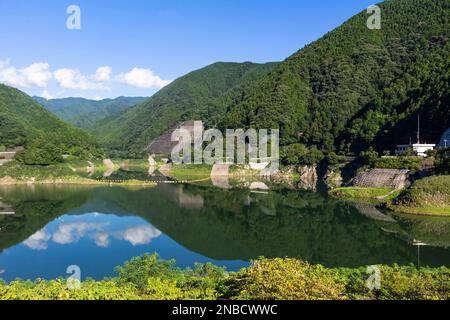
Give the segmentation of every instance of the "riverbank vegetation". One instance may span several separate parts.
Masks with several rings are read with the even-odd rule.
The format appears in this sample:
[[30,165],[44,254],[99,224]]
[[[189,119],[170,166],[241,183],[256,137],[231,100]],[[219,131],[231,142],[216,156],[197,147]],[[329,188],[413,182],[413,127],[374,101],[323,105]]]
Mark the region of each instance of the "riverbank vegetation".
[[393,201],[389,208],[395,211],[418,214],[450,215],[450,175],[445,175],[441,176],[434,176],[418,180],[409,188],[405,190],[395,199]]
[[412,214],[429,215],[450,215],[450,175],[444,175],[442,176],[433,176],[418,180],[410,187],[403,190],[397,190],[386,188],[369,188],[349,187],[337,188],[330,191],[329,194],[334,197],[343,199],[348,201],[377,203],[384,206],[393,211]]
[[395,190],[391,188],[373,188],[351,187],[344,187],[342,188],[337,188],[330,191],[330,195],[340,198],[348,200],[376,202],[380,202],[380,200],[384,200],[384,197],[386,197]]
[[212,166],[208,165],[172,165],[169,170],[165,173],[171,178],[178,181],[189,181],[208,180],[211,176]]
[[[104,176],[108,169],[106,165],[100,160],[94,160],[90,162],[79,160],[74,160],[46,165],[25,165],[17,161],[10,162],[0,167],[0,185],[4,184],[8,185],[13,184],[103,184],[120,183],[126,185],[155,185],[151,182],[140,177],[148,177],[148,163],[146,168],[143,160],[136,160],[125,162],[121,160],[114,163],[114,175],[113,173],[107,177]],[[135,170],[141,174],[130,174],[131,170]],[[121,169],[120,164],[126,165],[127,168]],[[89,168],[90,164],[93,167]]]
[[159,259],[157,255],[146,255],[134,258],[116,269],[119,276],[101,281],[87,280],[82,282],[79,289],[69,289],[65,279],[46,281],[42,280],[30,281],[17,280],[10,283],[0,283],[0,300],[144,300],[213,300],[217,299],[238,300],[376,300],[430,299],[445,300],[450,298],[450,269],[444,267],[431,269],[426,267],[418,269],[412,266],[380,266],[381,281],[379,289],[369,289],[367,282],[369,275],[364,267],[353,269],[342,268],[331,269],[294,259],[261,259],[254,261],[252,265],[237,272],[227,272],[223,268],[210,264],[196,264],[194,268],[178,269],[174,260],[166,261]]

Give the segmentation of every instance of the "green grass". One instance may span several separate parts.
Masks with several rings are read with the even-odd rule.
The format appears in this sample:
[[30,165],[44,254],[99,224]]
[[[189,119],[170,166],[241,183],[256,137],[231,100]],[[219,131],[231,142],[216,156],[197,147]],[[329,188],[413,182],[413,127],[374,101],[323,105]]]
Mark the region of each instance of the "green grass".
[[439,215],[450,215],[450,175],[446,175],[442,176],[433,176],[418,180],[409,188],[404,191],[395,199],[389,204],[389,208],[397,212],[402,212],[416,214]]
[[372,188],[350,187],[345,187],[341,188],[333,189],[330,193],[331,195],[339,198],[350,199],[375,199],[379,197],[382,197],[395,190],[391,188]]
[[203,180],[210,179],[211,175],[212,166],[208,165],[174,165],[171,170],[169,174],[171,178],[181,181]]
[[431,207],[433,206],[425,207],[418,207],[416,208],[404,206],[390,206],[390,209],[394,210],[394,211],[402,213],[406,213],[418,215],[429,215],[446,216],[450,216],[450,207],[443,208],[439,207]]

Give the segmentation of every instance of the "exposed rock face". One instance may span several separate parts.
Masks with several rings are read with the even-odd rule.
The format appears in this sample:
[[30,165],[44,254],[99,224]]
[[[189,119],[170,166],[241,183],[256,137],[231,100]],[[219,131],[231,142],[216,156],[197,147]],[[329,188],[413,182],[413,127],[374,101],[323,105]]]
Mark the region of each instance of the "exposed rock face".
[[298,168],[298,172],[300,175],[300,179],[299,188],[311,190],[317,190],[318,175],[317,171],[317,167],[318,166],[314,165],[312,166],[301,166]]
[[271,189],[265,184],[266,183],[261,182],[252,182],[249,188],[251,190],[256,190],[267,191]]
[[11,185],[16,184],[17,181],[13,178],[9,176],[5,176],[5,177],[0,178],[0,185]]
[[149,154],[161,155],[165,155],[167,156],[171,154],[173,149],[178,143],[171,140],[173,132],[178,129],[184,130],[188,131],[192,136],[196,130],[202,132],[204,128],[202,121],[196,121],[192,120],[181,123],[177,126],[168,131],[159,137],[152,141],[148,148]]
[[351,186],[359,187],[380,188],[386,188],[403,189],[411,184],[410,177],[410,170],[390,169],[373,169],[359,174],[350,182]]
[[1,166],[13,160],[9,159],[0,159],[0,166]]
[[149,167],[152,167],[157,166],[157,162],[155,161],[153,156],[151,154],[148,158]]
[[129,160],[126,160],[122,162],[120,166],[121,169],[125,171],[129,171]]
[[104,178],[110,177],[114,171],[114,163],[109,159],[104,159],[103,162],[107,169],[103,175]]
[[212,169],[211,174],[212,177],[221,176],[229,176],[229,171],[230,165],[226,164],[215,164]]
[[324,177],[324,180],[328,187],[333,188],[338,188],[342,186],[343,182],[343,179],[340,170],[338,170],[328,169]]
[[164,165],[159,168],[159,172],[163,175],[167,177],[168,176],[170,175],[170,172],[172,168],[172,164],[166,164]]
[[213,166],[211,173],[211,179],[214,186],[225,189],[229,189],[230,188],[229,179],[229,171],[230,165],[224,164],[217,164]]
[[13,160],[16,154],[16,151],[14,150],[9,150],[6,152],[0,152],[0,166],[9,162]]
[[89,166],[87,168],[87,172],[89,175],[90,178],[94,173],[95,171],[95,165],[90,161],[88,161]]

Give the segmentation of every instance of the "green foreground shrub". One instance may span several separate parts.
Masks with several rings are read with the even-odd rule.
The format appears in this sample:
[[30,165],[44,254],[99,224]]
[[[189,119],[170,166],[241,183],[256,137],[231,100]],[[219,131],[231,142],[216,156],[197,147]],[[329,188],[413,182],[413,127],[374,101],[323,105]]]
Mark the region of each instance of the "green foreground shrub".
[[180,269],[175,267],[174,261],[163,261],[155,254],[135,258],[117,269],[119,277],[100,281],[88,280],[82,283],[79,290],[68,290],[67,281],[63,279],[48,281],[41,280],[31,281],[16,280],[8,284],[0,282],[0,300],[178,300],[207,300],[224,299],[235,300],[239,299],[262,300],[312,300],[377,299],[381,300],[428,299],[445,300],[450,299],[450,269],[444,267],[436,269],[394,266],[380,266],[380,289],[370,290],[366,284],[368,276],[365,268],[350,269],[346,268],[331,269],[294,259],[260,259],[253,262],[251,267],[229,274],[222,268],[209,264],[197,264],[194,268]]

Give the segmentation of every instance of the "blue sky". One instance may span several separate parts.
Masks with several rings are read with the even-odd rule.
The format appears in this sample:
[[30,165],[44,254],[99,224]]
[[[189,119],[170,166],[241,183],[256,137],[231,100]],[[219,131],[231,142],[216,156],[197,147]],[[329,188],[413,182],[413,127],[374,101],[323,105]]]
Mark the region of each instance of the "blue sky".
[[[173,79],[217,61],[244,61],[263,62],[283,60],[307,44],[315,40],[375,2],[364,0],[183,0],[134,0],[130,1],[114,0],[0,0],[0,82],[15,86],[29,94],[53,97],[81,96],[88,98],[100,98],[121,96],[150,96]],[[65,26],[69,15],[65,12],[70,5],[77,5],[81,10],[81,30],[70,30]]]

